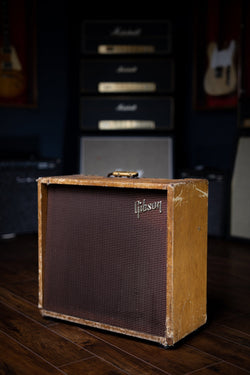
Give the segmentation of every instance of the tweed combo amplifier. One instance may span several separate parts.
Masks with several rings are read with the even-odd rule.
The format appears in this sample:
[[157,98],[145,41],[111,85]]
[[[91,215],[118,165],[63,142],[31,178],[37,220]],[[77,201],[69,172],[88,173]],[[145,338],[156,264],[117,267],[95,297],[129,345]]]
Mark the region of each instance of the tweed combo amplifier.
[[108,177],[86,176],[80,175],[40,178],[38,182],[39,214],[39,307],[43,316],[56,318],[155,342],[167,347],[171,346],[206,322],[207,234],[207,208],[208,186],[207,181],[198,179],[174,180],[137,178],[135,173],[117,172]]
[[113,96],[103,97],[87,96],[81,98],[80,109],[80,129],[86,131],[94,131],[98,130],[102,131],[131,130],[169,130],[173,129],[174,106],[173,98],[168,96],[158,97],[135,96],[131,97],[125,96]]
[[174,65],[172,59],[138,59],[133,58],[121,59],[113,59],[107,58],[105,59],[85,59],[81,61],[80,70],[80,88],[82,93],[166,93],[171,93],[174,89]]
[[170,21],[125,20],[115,21],[108,20],[106,21],[87,21],[87,20],[82,23],[82,37],[81,54],[91,54],[114,55],[121,54],[125,55],[130,54],[170,54],[172,51],[172,33]]

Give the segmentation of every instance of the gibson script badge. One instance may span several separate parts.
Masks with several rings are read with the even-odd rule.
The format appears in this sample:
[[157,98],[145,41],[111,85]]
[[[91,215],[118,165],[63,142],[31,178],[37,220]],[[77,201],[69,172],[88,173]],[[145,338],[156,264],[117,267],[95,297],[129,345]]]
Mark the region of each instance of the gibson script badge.
[[135,202],[134,208],[134,212],[137,216],[138,220],[139,219],[141,214],[150,211],[155,210],[159,210],[159,213],[162,213],[162,201],[158,201],[147,203],[145,199],[142,201],[139,200]]

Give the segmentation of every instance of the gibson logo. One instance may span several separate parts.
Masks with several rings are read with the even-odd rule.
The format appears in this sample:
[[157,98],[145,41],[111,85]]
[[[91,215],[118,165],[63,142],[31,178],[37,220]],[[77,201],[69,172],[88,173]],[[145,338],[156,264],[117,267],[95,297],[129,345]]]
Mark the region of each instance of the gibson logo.
[[159,210],[160,213],[162,213],[162,201],[157,201],[149,203],[146,203],[146,201],[144,198],[142,202],[140,201],[139,200],[135,202],[134,208],[134,212],[137,216],[138,220],[140,218],[140,214],[144,213],[148,211],[155,210]]

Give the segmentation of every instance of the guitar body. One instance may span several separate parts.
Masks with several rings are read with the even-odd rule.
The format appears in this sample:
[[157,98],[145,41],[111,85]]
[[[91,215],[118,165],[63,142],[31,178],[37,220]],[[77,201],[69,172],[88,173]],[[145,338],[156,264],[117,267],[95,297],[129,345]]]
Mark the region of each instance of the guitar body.
[[223,50],[218,50],[217,44],[213,42],[209,44],[207,52],[209,62],[208,67],[205,74],[204,81],[204,88],[205,92],[209,95],[218,96],[225,95],[233,93],[236,89],[237,85],[237,77],[236,68],[234,62],[235,46],[235,42],[232,40],[228,48]]
[[22,74],[22,73],[14,71],[3,71],[5,72],[0,72],[0,97],[3,98],[9,99],[17,97],[21,95],[25,91],[26,83],[25,85],[25,80]]
[[26,80],[24,75],[22,71],[21,65],[15,50],[12,46],[5,51],[3,47],[0,53],[0,97],[6,99],[16,98],[24,93],[26,88]]

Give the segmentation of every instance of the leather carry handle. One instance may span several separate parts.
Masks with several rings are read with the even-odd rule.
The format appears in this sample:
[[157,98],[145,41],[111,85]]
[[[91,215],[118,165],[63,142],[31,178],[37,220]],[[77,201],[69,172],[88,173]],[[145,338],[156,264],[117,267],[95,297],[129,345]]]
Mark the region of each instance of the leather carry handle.
[[114,171],[110,173],[106,176],[109,177],[122,177],[133,178],[137,178],[138,176],[138,172],[126,171]]

